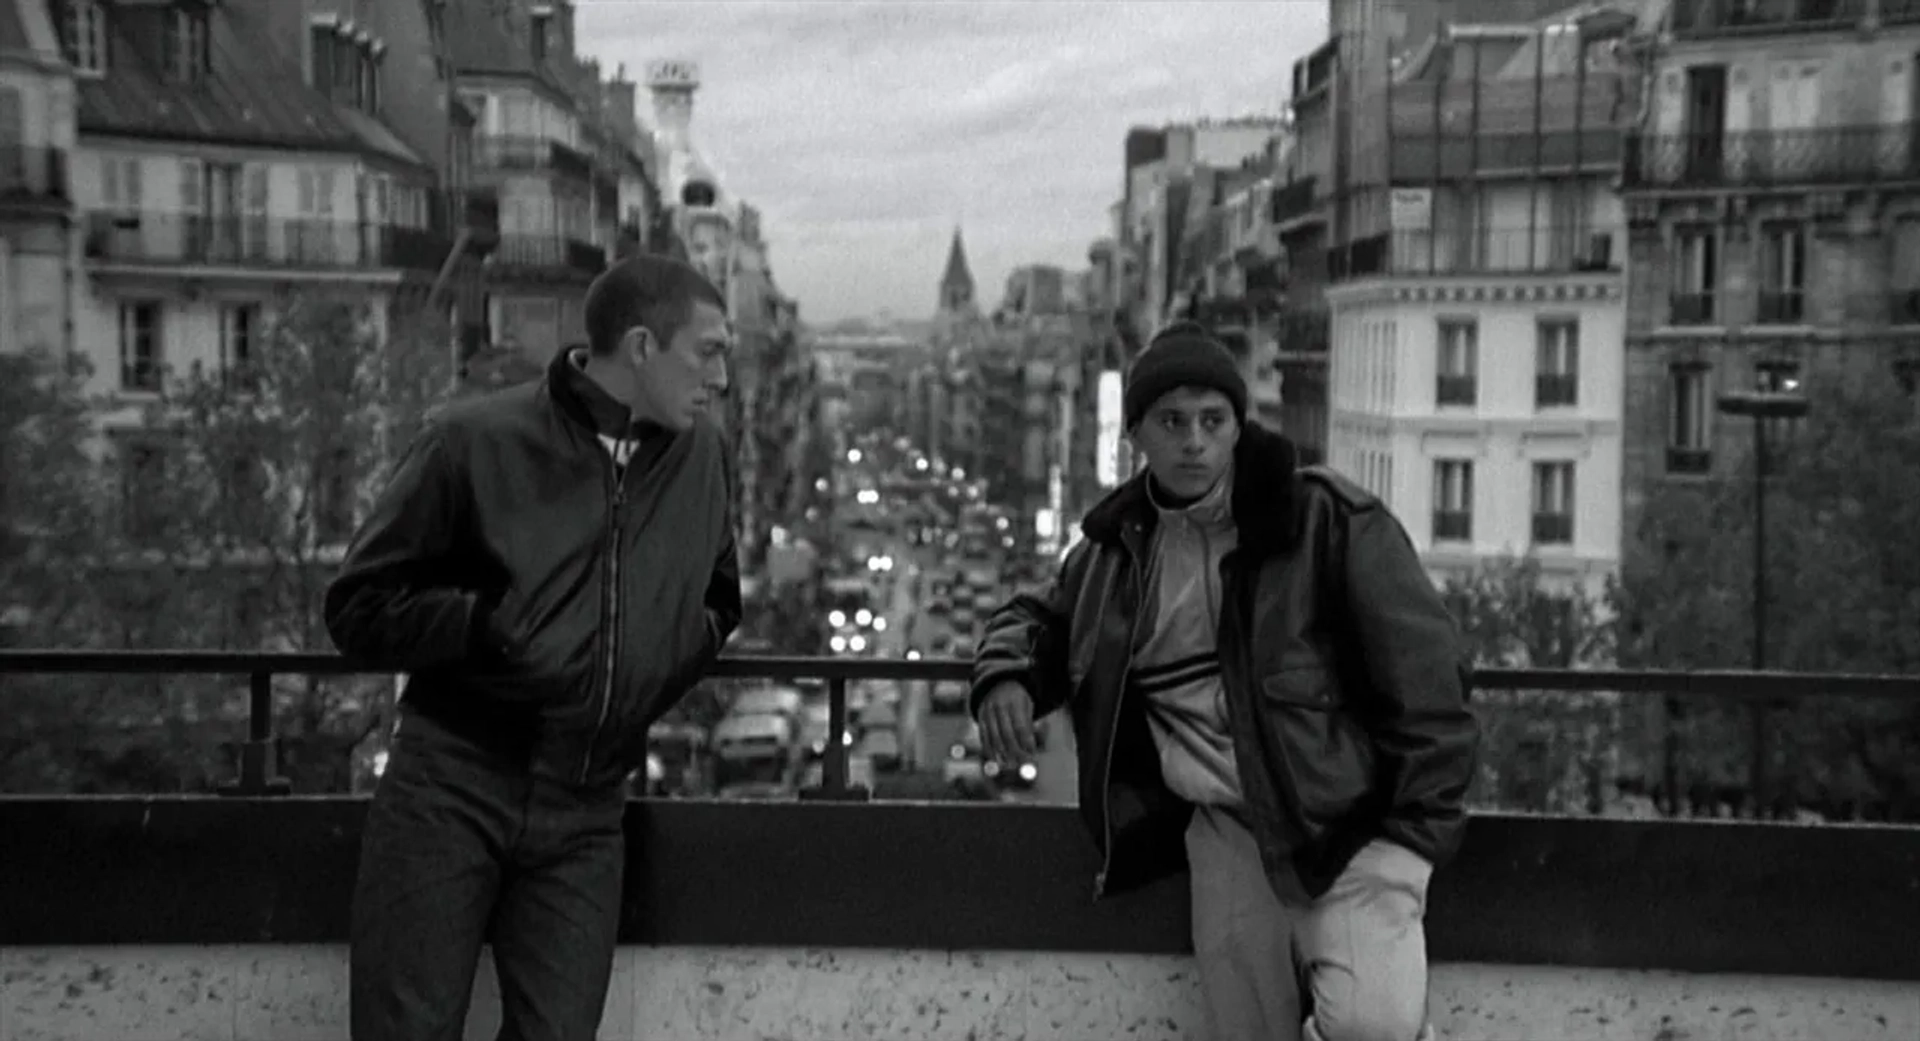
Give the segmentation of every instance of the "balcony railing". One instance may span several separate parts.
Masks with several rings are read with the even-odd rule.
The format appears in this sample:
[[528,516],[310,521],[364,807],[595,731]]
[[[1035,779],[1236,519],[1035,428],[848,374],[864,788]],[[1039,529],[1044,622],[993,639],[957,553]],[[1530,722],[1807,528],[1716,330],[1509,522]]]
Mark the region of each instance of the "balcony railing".
[[1763,290],[1759,293],[1756,317],[1758,324],[1785,325],[1800,324],[1804,319],[1804,291],[1796,290]]
[[1805,129],[1786,129],[1731,132],[1629,135],[1622,165],[1622,185],[1626,189],[1759,187],[1805,185],[1843,185],[1920,180],[1920,122]]
[[1287,308],[1280,313],[1277,339],[1280,352],[1284,355],[1303,354],[1327,354],[1330,344],[1330,314],[1325,308]]
[[1694,292],[1690,293],[1674,293],[1670,295],[1669,324],[1673,326],[1697,326],[1714,324],[1716,315],[1715,294],[1711,292]]
[[1454,541],[1459,542],[1470,541],[1472,529],[1470,511],[1448,510],[1434,510],[1432,517],[1432,537],[1434,541]]
[[1477,377],[1473,375],[1458,375],[1442,374],[1436,377],[1436,386],[1435,403],[1440,406],[1459,406],[1470,407],[1475,405],[1477,400]]
[[1482,229],[1446,229],[1396,232],[1391,235],[1387,271],[1395,274],[1466,275],[1498,274],[1600,273],[1619,270],[1611,231],[1576,228],[1556,228],[1543,222],[1538,228]]
[[1574,521],[1571,514],[1550,514],[1536,513],[1531,517],[1532,541],[1534,545],[1566,545],[1572,542]]
[[1538,373],[1535,378],[1536,408],[1561,407],[1575,406],[1578,402],[1578,376],[1571,373]]
[[589,275],[597,274],[606,267],[605,251],[594,244],[559,235],[520,233],[502,233],[495,255],[495,264],[512,267],[574,272]]
[[1271,222],[1281,224],[1312,214],[1315,209],[1315,189],[1317,178],[1309,176],[1294,181],[1273,191],[1271,198]]
[[552,170],[585,180],[592,179],[594,167],[591,157],[575,148],[548,138],[528,135],[484,135],[476,138],[474,144],[474,161],[477,168],[500,171]]
[[0,144],[0,202],[68,202],[71,198],[67,158],[64,150],[56,148]]
[[1711,450],[1704,447],[1670,445],[1666,451],[1666,471],[1670,474],[1694,476],[1708,474],[1711,469]]
[[392,269],[435,270],[444,260],[451,245],[445,236],[427,230],[322,219],[281,219],[264,216],[208,216],[196,214],[147,212],[123,213],[97,211],[87,214],[86,257],[97,261],[135,264],[285,269]]
[[[1425,184],[1467,177],[1504,174],[1513,175],[1538,168],[1544,171],[1602,173],[1617,169],[1623,155],[1623,133],[1597,121],[1576,131],[1566,128],[1544,129],[1537,137],[1531,133],[1452,133],[1436,137],[1430,133],[1396,133],[1391,144],[1392,179],[1398,184]],[[1606,98],[1607,85],[1592,85],[1589,98]]]
[[[1731,36],[1750,36],[1844,30],[1858,25],[1867,12],[1869,0],[1771,0],[1765,3],[1754,3],[1749,0],[1679,0],[1673,5],[1672,18],[1673,33],[1679,39],[1702,39]],[[1883,7],[1897,4],[1897,0],[1881,0]]]

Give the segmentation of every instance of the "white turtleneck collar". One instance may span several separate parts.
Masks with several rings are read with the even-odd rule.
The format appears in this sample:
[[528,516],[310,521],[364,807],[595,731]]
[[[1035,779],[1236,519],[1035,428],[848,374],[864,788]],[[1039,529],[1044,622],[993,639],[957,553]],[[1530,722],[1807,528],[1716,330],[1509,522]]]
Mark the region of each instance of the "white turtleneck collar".
[[1234,475],[1233,464],[1229,462],[1227,469],[1211,489],[1198,499],[1184,507],[1168,507],[1160,501],[1150,476],[1147,481],[1148,498],[1163,522],[1172,519],[1182,519],[1205,528],[1220,529],[1232,526],[1231,504]]

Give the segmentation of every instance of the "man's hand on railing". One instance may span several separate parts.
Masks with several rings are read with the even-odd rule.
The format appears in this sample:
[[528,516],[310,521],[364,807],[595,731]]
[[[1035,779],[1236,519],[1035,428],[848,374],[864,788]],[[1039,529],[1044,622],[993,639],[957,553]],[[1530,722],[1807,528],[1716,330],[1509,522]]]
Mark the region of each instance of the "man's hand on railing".
[[1004,764],[1009,764],[1033,757],[1038,751],[1034,728],[1032,695],[1018,682],[1009,680],[996,685],[982,700],[979,712],[982,749],[988,756]]

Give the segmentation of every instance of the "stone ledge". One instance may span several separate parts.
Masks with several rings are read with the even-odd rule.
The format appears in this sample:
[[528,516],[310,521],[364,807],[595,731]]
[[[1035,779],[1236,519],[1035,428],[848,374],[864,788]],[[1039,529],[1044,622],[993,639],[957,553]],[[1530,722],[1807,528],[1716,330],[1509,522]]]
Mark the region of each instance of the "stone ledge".
[[[847,949],[622,947],[600,1037],[609,1041],[744,1041],[773,1037],[799,1041],[917,1038],[927,1041],[1082,1041],[1089,1037],[1198,1038],[1200,1019],[1192,960],[1181,956]],[[1431,999],[1436,1029],[1448,1041],[1690,1041],[1736,1037],[1748,1041],[1903,1041],[1920,1035],[1920,984],[1770,976],[1699,975],[1458,963],[1435,966]],[[269,1041],[340,1041],[346,1037],[346,952],[342,946],[0,948],[0,1041]],[[490,1039],[500,1016],[492,969],[483,967],[466,1038]]]

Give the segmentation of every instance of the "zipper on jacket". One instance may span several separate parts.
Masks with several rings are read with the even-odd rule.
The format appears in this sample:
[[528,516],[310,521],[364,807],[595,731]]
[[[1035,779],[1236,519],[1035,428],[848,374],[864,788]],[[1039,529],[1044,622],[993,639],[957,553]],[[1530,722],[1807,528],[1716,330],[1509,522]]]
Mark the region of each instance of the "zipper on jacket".
[[578,780],[583,786],[589,780],[594,751],[601,733],[607,723],[614,694],[619,645],[621,521],[626,467],[618,467],[610,476],[605,575],[601,635],[604,649],[599,711],[584,754]]
[[1113,856],[1114,831],[1111,815],[1111,775],[1121,715],[1137,643],[1141,616],[1147,593],[1144,571],[1137,552],[1129,549],[1130,564],[1136,587],[1136,605],[1130,624],[1125,663],[1122,668],[1113,718],[1107,737],[1101,789],[1103,834],[1102,865],[1095,879],[1094,897],[1096,901],[1104,896]]

